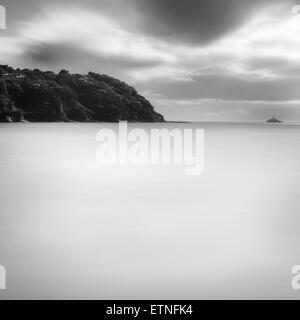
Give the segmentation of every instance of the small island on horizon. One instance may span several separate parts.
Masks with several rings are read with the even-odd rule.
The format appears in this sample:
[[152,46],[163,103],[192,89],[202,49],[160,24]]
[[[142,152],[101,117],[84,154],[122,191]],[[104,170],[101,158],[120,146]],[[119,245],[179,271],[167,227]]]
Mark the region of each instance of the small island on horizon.
[[275,123],[279,123],[277,124],[282,123],[284,122],[280,120],[279,120],[275,117],[273,115],[273,117],[267,120],[266,122],[270,124]]
[[6,65],[0,65],[0,122],[70,122],[74,121],[79,122],[116,122],[120,121],[137,122],[165,122],[164,117],[160,114],[156,112],[150,102],[138,93],[136,89],[119,80],[106,75],[99,74],[91,72],[85,75],[79,74],[72,74],[66,70],[62,70],[57,74],[51,71],[42,71],[38,69],[15,69]]

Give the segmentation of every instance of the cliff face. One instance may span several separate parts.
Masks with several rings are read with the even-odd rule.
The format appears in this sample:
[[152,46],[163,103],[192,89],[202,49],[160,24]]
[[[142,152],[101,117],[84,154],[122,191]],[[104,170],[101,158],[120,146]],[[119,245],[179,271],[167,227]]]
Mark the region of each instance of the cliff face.
[[14,69],[7,66],[0,66],[0,122],[16,122],[24,120],[37,122],[76,121],[84,122],[93,121],[116,122],[121,120],[128,121],[153,122],[164,122],[163,116],[155,112],[153,106],[133,88],[122,82],[111,77],[90,72],[88,75],[72,74],[63,69],[58,75],[51,71],[43,72],[39,70],[19,69]]

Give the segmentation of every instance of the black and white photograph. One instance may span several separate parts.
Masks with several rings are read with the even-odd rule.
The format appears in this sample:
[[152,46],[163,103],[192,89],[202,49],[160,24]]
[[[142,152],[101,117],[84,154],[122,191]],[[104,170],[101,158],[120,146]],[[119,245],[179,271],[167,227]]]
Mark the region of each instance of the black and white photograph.
[[[152,315],[192,315],[193,301],[216,300],[300,300],[300,0],[0,0],[0,300],[86,300],[111,301],[104,312],[112,319],[139,318],[143,312],[150,320]],[[134,300],[150,301],[147,309],[134,306]],[[153,306],[151,301],[170,301],[170,305]],[[126,309],[117,304],[122,300],[131,301]],[[172,305],[172,301],[186,301],[183,306]]]

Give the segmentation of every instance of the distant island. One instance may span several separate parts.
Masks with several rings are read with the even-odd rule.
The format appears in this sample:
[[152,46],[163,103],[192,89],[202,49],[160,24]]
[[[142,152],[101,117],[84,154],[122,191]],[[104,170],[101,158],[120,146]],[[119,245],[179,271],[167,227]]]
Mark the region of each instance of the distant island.
[[132,87],[121,81],[106,75],[90,72],[86,75],[76,74],[71,74],[66,70],[62,70],[57,74],[51,71],[44,72],[37,69],[32,70],[26,69],[14,69],[6,65],[0,65],[0,122],[23,122],[27,121],[38,122],[67,122],[71,121],[86,122],[91,122],[95,121],[108,122],[128,121],[133,122],[164,122],[164,117],[155,111],[151,103],[142,96]]
[[265,122],[269,123],[283,123],[283,122],[274,117],[271,118]]

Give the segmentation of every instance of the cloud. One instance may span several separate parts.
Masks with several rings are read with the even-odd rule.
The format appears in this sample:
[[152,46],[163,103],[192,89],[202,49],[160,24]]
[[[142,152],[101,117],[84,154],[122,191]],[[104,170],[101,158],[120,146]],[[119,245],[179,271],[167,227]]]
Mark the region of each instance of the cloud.
[[66,69],[76,73],[85,73],[89,71],[96,71],[123,79],[128,79],[128,71],[132,69],[137,70],[140,68],[151,67],[157,63],[157,61],[150,61],[136,60],[123,56],[113,56],[103,55],[88,51],[84,48],[75,47],[70,43],[39,43],[37,44],[27,45],[23,57],[23,61],[26,61],[26,66],[30,66],[37,68],[58,71],[62,69]]
[[[161,67],[151,68],[151,72],[147,73],[143,70],[136,71],[135,76],[146,82],[141,87],[145,87],[154,94],[159,94],[166,99],[220,99],[233,101],[240,100],[254,101],[259,100],[273,101],[294,100],[300,100],[299,88],[300,84],[300,37],[300,17],[287,16],[283,18],[274,11],[266,10],[255,16],[243,26],[216,42],[202,47],[184,46],[171,47],[175,53],[179,63],[170,65],[166,72],[162,72]],[[143,74],[140,78],[137,73]]]
[[196,77],[196,75],[192,81],[169,81],[163,80],[149,81],[146,86],[149,91],[155,94],[159,94],[166,99],[187,99],[211,99],[234,100],[232,101],[243,100],[253,101],[260,100],[272,101],[295,100],[300,100],[300,79],[285,79],[263,80],[247,80],[228,75],[203,75]]
[[[95,13],[81,8],[72,8],[61,6],[50,6],[36,17],[33,19],[19,23],[20,31],[6,40],[7,44],[6,49],[0,48],[0,52],[3,53],[2,59],[12,60],[13,56],[5,57],[5,50],[10,53],[13,48],[18,48],[18,59],[20,59],[19,54],[22,54],[22,64],[28,61],[42,67],[54,67],[55,70],[59,65],[68,64],[71,70],[83,71],[83,66],[91,66],[96,72],[95,68],[101,67],[100,72],[104,69],[110,70],[109,66],[115,70],[120,69],[120,73],[126,69],[136,69],[166,63],[173,63],[176,59],[168,50],[167,46],[163,43],[157,40],[149,41],[142,35],[132,33],[121,28],[116,22],[105,16],[96,12]],[[11,50],[7,50],[8,46]]]
[[[141,18],[140,25],[144,32],[160,37],[175,41],[186,42],[194,44],[205,44],[217,40],[240,26],[257,11],[268,6],[282,4],[282,0],[187,0],[130,0],[140,13]],[[288,5],[294,1],[284,0],[285,5]]]
[[55,8],[48,9],[41,18],[25,23],[22,32],[22,37],[35,42],[59,43],[64,42],[71,44],[75,48],[79,48],[92,53],[104,56],[117,57],[126,57],[131,60],[149,62],[172,62],[174,58],[167,50],[167,48],[162,48],[162,44],[155,40],[150,43],[141,35],[133,34],[122,29],[112,20],[100,14],[81,9]]

